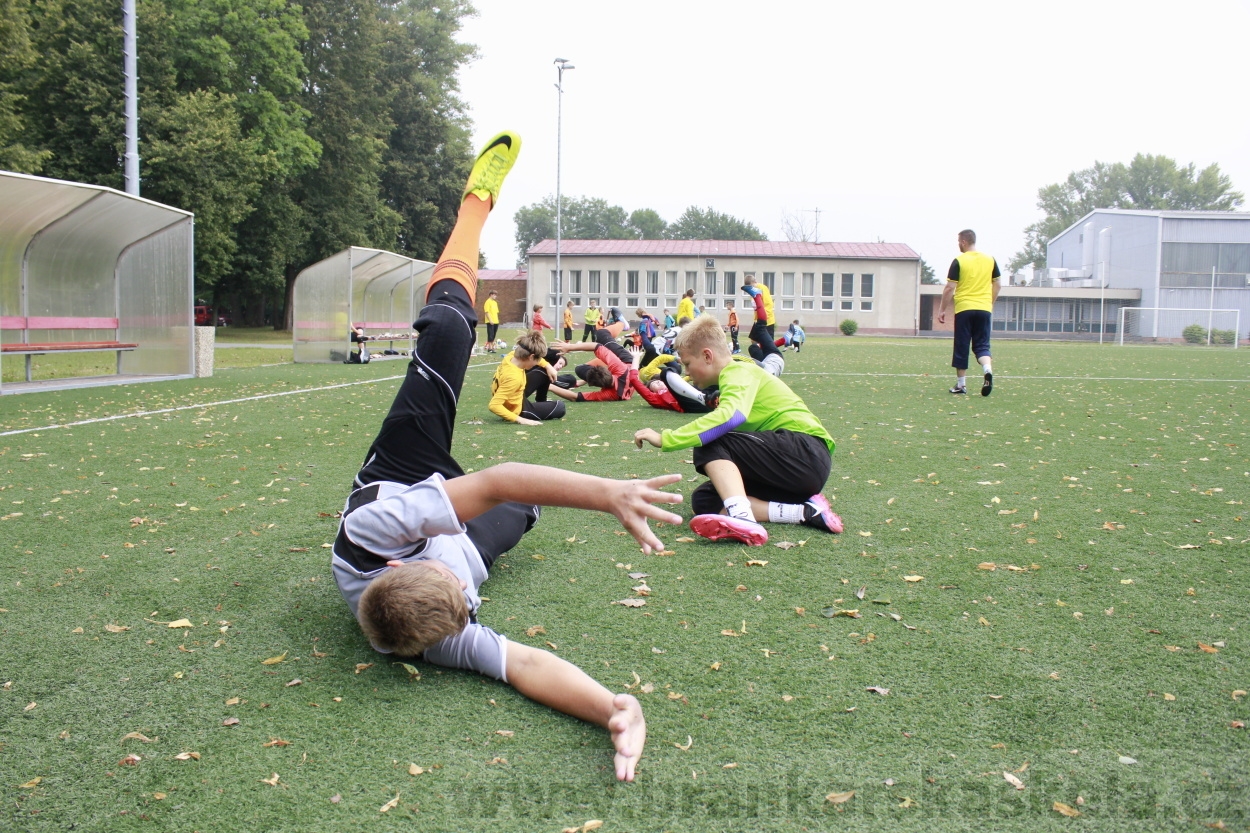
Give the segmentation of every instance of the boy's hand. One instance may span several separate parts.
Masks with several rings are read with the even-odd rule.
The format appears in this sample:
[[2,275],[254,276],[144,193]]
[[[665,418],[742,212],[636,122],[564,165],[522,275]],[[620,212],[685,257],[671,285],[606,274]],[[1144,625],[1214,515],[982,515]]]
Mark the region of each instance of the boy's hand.
[[650,443],[653,447],[662,448],[662,438],[661,434],[653,429],[646,428],[638,430],[634,436],[634,442],[636,446],[641,449],[644,442]]
[[528,426],[542,426],[542,421],[522,417],[518,417],[516,424]]
[[636,370],[639,369],[644,352],[640,347],[630,345],[632,346],[625,348],[632,358],[631,367]]
[[609,509],[640,544],[644,554],[662,551],[664,546],[648,525],[648,518],[678,526],[684,522],[681,517],[653,504],[673,504],[682,502],[681,494],[660,491],[661,487],[679,482],[683,478],[680,473],[662,475],[646,480],[605,480]]
[[566,353],[571,349],[572,343],[560,340],[562,341],[553,341],[549,343],[550,347],[562,353]]
[[632,782],[635,777],[635,767],[641,757],[646,737],[646,726],[641,707],[636,698],[627,694],[616,694],[612,701],[612,714],[607,725],[616,749],[615,762],[616,776],[618,780]]

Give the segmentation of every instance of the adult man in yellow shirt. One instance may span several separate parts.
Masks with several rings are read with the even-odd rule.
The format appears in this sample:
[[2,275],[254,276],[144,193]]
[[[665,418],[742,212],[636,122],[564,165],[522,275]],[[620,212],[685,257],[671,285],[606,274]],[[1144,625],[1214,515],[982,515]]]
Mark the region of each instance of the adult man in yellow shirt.
[[487,329],[487,342],[485,346],[487,352],[494,353],[496,348],[494,344],[499,326],[499,309],[497,301],[498,293],[493,290],[489,292],[488,297],[483,306],[483,311]]
[[954,345],[952,363],[957,372],[956,386],[949,391],[953,394],[966,395],[966,375],[970,345],[984,372],[981,396],[990,396],[993,384],[990,349],[992,309],[1000,290],[1000,270],[994,258],[975,249],[976,237],[974,230],[966,229],[958,233],[958,247],[961,253],[951,264],[938,312],[938,322],[943,324],[953,299],[954,311]]
[[746,274],[745,279],[745,285],[742,290],[749,295],[754,295],[746,288],[753,286],[758,289],[762,299],[766,316],[765,325],[770,337],[775,340],[775,318],[773,297],[767,285],[761,282],[757,283],[754,274]]

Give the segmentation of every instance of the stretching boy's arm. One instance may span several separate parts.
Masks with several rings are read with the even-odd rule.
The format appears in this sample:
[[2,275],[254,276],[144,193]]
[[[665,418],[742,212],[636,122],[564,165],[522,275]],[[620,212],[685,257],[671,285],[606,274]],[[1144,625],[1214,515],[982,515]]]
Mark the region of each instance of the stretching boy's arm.
[[546,651],[509,641],[506,656],[508,682],[521,693],[539,703],[609,730],[616,750],[615,769],[617,780],[634,781],[636,763],[641,756],[646,736],[645,722],[640,704],[632,695],[614,694],[574,665]]
[[463,523],[502,503],[515,502],[545,506],[559,506],[594,510],[613,514],[641,545],[644,553],[663,550],[664,546],[648,525],[648,518],[674,525],[682,524],[682,517],[654,505],[681,503],[682,495],[659,490],[682,480],[680,473],[663,475],[646,480],[613,480],[542,466],[510,462],[445,481],[444,488],[459,520]]

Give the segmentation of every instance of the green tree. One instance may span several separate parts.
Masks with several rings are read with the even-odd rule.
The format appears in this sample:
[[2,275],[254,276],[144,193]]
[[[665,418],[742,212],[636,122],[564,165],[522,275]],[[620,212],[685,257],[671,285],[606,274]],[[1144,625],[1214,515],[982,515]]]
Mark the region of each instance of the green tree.
[[933,267],[926,262],[923,257],[920,259],[921,275],[921,283],[933,285],[944,283],[937,276]]
[[695,240],[700,239],[765,241],[766,237],[754,224],[716,211],[710,208],[702,209],[692,205],[673,223],[668,226],[666,233],[667,239],[676,239]]
[[0,0],[0,169],[24,173],[38,173],[51,151],[30,148],[26,143],[26,120],[22,111],[26,98],[16,90],[16,80],[35,63],[36,55],[30,44],[28,16],[29,3],[24,0]]
[[388,91],[391,124],[381,177],[383,199],[401,218],[395,250],[427,261],[436,259],[455,221],[473,153],[465,105],[458,96],[457,71],[475,55],[474,48],[455,39],[464,18],[475,12],[465,0],[410,0],[383,6],[382,83]]
[[1037,206],[1046,216],[1025,228],[1026,246],[1013,257],[1007,269],[1012,272],[1029,263],[1040,269],[1045,267],[1047,242],[1091,211],[1102,208],[1115,208],[1149,210],[1231,210],[1240,206],[1244,199],[1243,193],[1233,190],[1231,181],[1214,163],[1198,172],[1193,163],[1181,167],[1169,157],[1137,154],[1130,164],[1095,162],[1091,168],[1071,173],[1064,182],[1051,184],[1039,189]]
[[653,240],[664,239],[667,228],[667,224],[659,214],[654,209],[637,209],[629,214],[628,226],[634,231],[636,239]]
[[[638,234],[624,208],[610,204],[601,198],[578,197],[562,197],[561,224],[562,237],[566,239],[637,239]],[[554,239],[556,232],[556,213],[554,196],[549,195],[539,202],[519,209],[515,214],[517,250],[522,259],[534,245],[545,239]]]

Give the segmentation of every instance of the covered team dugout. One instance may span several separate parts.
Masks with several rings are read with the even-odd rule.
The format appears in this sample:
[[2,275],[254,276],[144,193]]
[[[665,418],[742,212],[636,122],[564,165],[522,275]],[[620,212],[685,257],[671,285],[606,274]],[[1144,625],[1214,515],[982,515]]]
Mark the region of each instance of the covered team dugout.
[[[189,377],[194,373],[193,281],[193,214],[103,187],[0,171],[0,335],[6,384],[0,383],[0,392],[9,393]],[[38,380],[37,358],[74,353],[83,357],[47,360],[57,378]],[[94,366],[98,374],[64,376],[63,371]]]
[[308,363],[343,362],[351,349],[351,324],[363,328],[367,336],[402,334],[410,349],[412,343],[407,338],[424,297],[425,286],[435,264],[382,250],[351,247],[306,268],[297,276],[293,290],[293,339],[294,361]]

